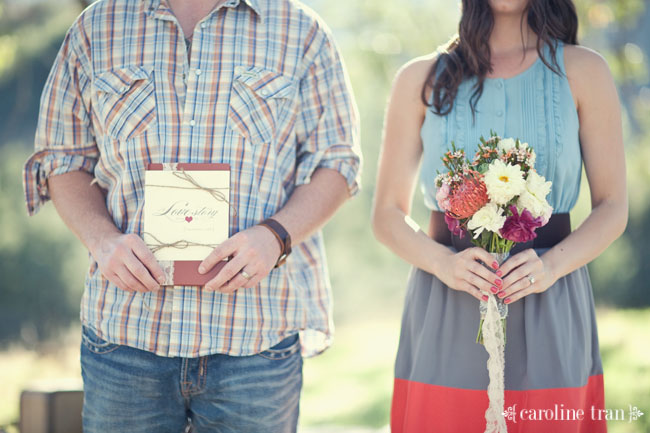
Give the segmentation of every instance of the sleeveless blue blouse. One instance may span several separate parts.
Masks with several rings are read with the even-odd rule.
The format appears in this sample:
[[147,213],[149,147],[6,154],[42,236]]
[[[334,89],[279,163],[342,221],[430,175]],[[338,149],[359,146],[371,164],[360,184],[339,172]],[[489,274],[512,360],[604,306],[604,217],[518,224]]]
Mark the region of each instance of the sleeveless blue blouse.
[[[553,72],[539,58],[529,68],[518,75],[505,79],[485,79],[484,90],[477,104],[475,118],[473,119],[470,103],[475,78],[464,81],[459,87],[452,111],[447,115],[440,117],[428,108],[421,130],[423,152],[420,179],[426,206],[433,210],[439,210],[435,199],[436,189],[434,182],[437,173],[445,171],[441,158],[453,141],[458,149],[464,149],[471,161],[476,152],[480,136],[488,138],[491,130],[503,137],[518,138],[532,146],[537,155],[535,167],[538,172],[553,183],[551,191],[547,199],[555,213],[565,213],[570,211],[576,203],[580,187],[582,163],[579,135],[579,120],[564,67],[563,43],[558,43],[556,53],[561,75]],[[545,46],[545,58],[551,59],[550,50]]]

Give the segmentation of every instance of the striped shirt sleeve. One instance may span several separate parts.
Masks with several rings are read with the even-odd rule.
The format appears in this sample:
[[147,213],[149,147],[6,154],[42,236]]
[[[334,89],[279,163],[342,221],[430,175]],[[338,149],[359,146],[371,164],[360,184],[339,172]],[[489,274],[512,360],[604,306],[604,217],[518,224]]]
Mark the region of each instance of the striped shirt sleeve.
[[338,171],[346,180],[350,195],[355,195],[360,187],[360,174],[362,161],[359,140],[359,116],[345,67],[336,45],[330,34],[323,30],[321,42],[313,41],[307,52],[314,50],[314,59],[300,83],[300,100],[301,106],[296,123],[296,130],[298,146],[296,185],[309,183],[312,174],[318,168],[328,168]]
[[41,100],[38,124],[35,139],[35,153],[26,161],[23,181],[29,215],[35,214],[50,197],[47,184],[48,177],[81,170],[93,173],[99,154],[95,139],[90,112],[91,81],[86,71],[88,57],[79,55],[80,50],[75,47],[75,32],[79,32],[79,27],[73,26],[66,36],[45,85]]

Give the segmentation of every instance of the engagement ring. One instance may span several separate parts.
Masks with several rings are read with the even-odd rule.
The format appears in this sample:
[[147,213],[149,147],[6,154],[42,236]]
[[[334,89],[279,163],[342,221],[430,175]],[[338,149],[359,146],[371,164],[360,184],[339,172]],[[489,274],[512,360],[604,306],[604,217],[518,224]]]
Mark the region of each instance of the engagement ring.
[[240,273],[241,273],[241,274],[245,279],[249,280],[253,277],[251,275],[246,272],[246,271],[242,269]]

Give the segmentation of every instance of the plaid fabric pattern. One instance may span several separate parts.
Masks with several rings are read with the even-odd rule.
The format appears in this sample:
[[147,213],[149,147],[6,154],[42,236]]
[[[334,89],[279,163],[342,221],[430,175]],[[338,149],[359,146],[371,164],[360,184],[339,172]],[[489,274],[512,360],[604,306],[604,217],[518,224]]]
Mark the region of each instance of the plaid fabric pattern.
[[[308,8],[293,0],[228,0],[196,25],[189,60],[182,31],[165,0],[101,0],[84,11],[67,34],[43,92],[34,153],[25,165],[24,182],[28,211],[33,214],[48,200],[47,177],[77,170],[90,172],[106,194],[106,205],[117,226],[125,233],[142,234],[143,185],[145,168],[149,162],[215,162],[231,164],[231,201],[237,212],[231,223],[231,234],[247,228],[274,214],[282,207],[296,186],[308,183],[314,170],[320,167],[335,169],[345,177],[352,195],[358,191],[361,160],[358,135],[358,116],[346,72],[329,30]],[[81,321],[110,342],[132,346],[164,356],[194,357],[217,353],[239,356],[258,353],[300,330],[305,356],[317,353],[329,346],[332,332],[331,293],[321,232],[296,246],[287,263],[274,271],[256,287],[227,295],[206,292],[195,286],[176,286],[145,294],[122,291],[103,278],[91,256],[81,307]]]

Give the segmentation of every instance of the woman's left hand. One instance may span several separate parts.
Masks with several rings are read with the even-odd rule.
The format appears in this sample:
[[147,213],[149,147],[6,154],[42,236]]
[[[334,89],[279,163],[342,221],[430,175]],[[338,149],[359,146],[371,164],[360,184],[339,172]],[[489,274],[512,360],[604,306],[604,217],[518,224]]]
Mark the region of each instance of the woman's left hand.
[[538,256],[535,250],[531,248],[514,255],[507,260],[499,269],[503,274],[503,282],[497,295],[500,299],[504,299],[505,304],[510,304],[532,293],[541,293],[547,290],[557,279],[553,274],[548,263]]

